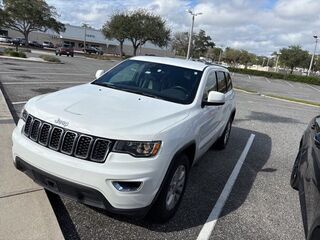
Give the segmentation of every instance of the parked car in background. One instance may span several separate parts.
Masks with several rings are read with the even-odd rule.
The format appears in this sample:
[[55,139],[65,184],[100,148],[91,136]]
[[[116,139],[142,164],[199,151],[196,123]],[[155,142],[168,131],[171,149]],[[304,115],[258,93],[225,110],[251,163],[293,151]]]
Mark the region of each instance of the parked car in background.
[[26,39],[22,38],[18,38],[20,37],[13,39],[12,42],[13,45],[21,46],[25,46],[26,42]]
[[83,50],[83,51],[89,54],[94,54],[103,55],[104,52],[102,50],[95,47],[88,47],[84,49]]
[[29,41],[29,45],[30,47],[43,48],[42,44],[38,43],[40,42],[34,41]]
[[25,106],[17,126],[13,133],[13,156],[15,166],[50,191],[76,199],[83,203],[108,210],[115,213],[144,215],[150,210],[150,215],[157,221],[166,221],[174,215],[181,201],[187,182],[191,168],[213,145],[218,149],[224,149],[228,143],[232,125],[236,112],[235,96],[229,70],[220,66],[179,59],[155,57],[134,57],[119,64],[108,71],[98,70],[95,81],[60,91],[32,98]]
[[7,36],[0,36],[0,42],[5,43],[11,43],[12,42],[12,38]]
[[290,184],[293,188],[299,191],[299,195],[303,222],[306,238],[308,240],[320,240],[320,210],[319,206],[320,200],[320,133],[320,116],[317,116],[311,121],[303,135],[301,140],[298,154],[293,167]]
[[54,48],[54,44],[53,43],[48,41],[44,41],[42,45],[43,47],[48,48]]
[[61,55],[65,55],[69,56],[74,57],[74,50],[72,45],[67,44],[63,44],[63,45],[57,47],[55,51],[55,54],[61,56]]

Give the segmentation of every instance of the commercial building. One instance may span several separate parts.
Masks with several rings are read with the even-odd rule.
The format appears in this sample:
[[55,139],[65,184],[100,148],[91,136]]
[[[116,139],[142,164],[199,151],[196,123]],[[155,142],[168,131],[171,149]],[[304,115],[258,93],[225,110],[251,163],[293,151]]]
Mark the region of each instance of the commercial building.
[[[65,24],[66,31],[58,34],[50,30],[44,32],[34,32],[30,33],[29,37],[29,41],[37,41],[41,43],[45,41],[49,41],[56,45],[65,43],[70,44],[77,50],[82,50],[85,42],[87,47],[96,47],[102,49],[105,53],[114,54],[119,54],[119,42],[116,40],[107,40],[101,31],[93,28],[87,28]],[[170,56],[174,56],[173,52],[168,49],[163,49],[147,42],[141,49],[138,49],[137,54],[142,55]],[[19,32],[9,29],[7,30],[2,30],[2,34],[7,35],[13,38],[19,37],[23,37]],[[130,41],[125,41],[124,46],[124,53],[127,55],[133,55],[133,48]]]

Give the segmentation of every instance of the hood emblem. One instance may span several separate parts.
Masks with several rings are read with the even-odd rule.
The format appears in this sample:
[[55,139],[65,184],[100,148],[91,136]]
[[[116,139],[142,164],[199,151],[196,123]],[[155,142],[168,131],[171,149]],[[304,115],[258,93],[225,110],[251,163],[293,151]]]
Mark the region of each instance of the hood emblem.
[[61,126],[66,127],[69,125],[69,122],[61,120],[59,117],[56,121],[55,119],[55,123],[59,125],[63,125]]

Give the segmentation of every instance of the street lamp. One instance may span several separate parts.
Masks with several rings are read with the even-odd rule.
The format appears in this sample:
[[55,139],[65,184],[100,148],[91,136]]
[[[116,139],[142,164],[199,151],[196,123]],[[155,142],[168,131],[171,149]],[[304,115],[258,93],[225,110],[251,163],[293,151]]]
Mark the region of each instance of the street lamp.
[[278,71],[278,66],[279,60],[281,53],[280,52],[276,54],[277,58],[276,59],[276,64],[275,69],[277,73]]
[[307,76],[308,75],[309,77],[312,69],[312,68],[315,55],[317,47],[318,40],[318,36],[316,35],[313,36],[315,40],[315,46],[313,54],[311,60],[308,72]]
[[199,15],[202,15],[202,13],[198,12],[200,13],[194,13],[189,9],[186,11],[192,15],[192,22],[190,32],[189,41],[187,55],[187,59],[191,58],[190,57],[191,46],[192,42],[193,30],[195,17]]
[[86,35],[87,29],[88,27],[89,29],[89,25],[85,23],[83,23],[82,26],[84,29],[84,51],[86,54],[86,37],[87,33]]

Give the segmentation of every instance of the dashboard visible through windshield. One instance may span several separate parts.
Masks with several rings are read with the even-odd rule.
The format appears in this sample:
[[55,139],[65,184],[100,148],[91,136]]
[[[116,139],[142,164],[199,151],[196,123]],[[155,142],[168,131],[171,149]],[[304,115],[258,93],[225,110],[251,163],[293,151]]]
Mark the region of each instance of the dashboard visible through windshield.
[[198,71],[196,70],[158,63],[133,60],[127,60],[117,66],[92,83],[99,85],[148,96],[178,103],[187,104],[192,103],[196,94],[202,75],[202,71]]

